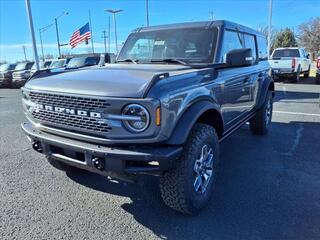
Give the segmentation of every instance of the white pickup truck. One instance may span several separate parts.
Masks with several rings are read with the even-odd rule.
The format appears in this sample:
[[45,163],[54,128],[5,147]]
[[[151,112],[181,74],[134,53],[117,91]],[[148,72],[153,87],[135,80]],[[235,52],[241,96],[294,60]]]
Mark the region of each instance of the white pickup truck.
[[303,48],[293,47],[289,48],[278,48],[274,50],[269,61],[270,65],[272,69],[272,75],[276,77],[291,77],[294,82],[298,82],[301,74],[304,74],[304,77],[309,77],[309,74],[311,65],[311,61],[309,58],[309,54],[307,54]]

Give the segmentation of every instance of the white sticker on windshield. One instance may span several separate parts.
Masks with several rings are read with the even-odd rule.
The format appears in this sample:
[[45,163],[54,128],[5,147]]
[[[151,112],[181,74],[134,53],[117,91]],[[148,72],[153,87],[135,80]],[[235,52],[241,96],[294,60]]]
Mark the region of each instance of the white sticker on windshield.
[[159,40],[157,41],[156,42],[155,40],[154,45],[164,45],[165,43],[165,41]]

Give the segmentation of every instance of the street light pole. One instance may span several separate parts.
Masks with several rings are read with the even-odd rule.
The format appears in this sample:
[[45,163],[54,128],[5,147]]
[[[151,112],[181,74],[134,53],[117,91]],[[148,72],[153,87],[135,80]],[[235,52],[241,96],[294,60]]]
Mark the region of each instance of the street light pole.
[[269,14],[268,29],[268,37],[267,42],[268,40],[267,45],[268,55],[268,59],[270,59],[270,55],[271,41],[271,33],[272,17],[272,0],[269,0]]
[[55,24],[52,24],[48,25],[44,27],[39,29],[40,42],[41,46],[42,58],[44,62],[45,57],[44,56],[43,44],[42,37],[42,33],[49,29],[50,27],[54,25]]
[[61,47],[59,36],[58,25],[58,21],[57,21],[60,17],[64,15],[68,15],[68,12],[63,12],[62,14],[55,18],[55,23],[56,33],[57,41],[59,56],[59,58],[61,58],[61,54],[60,45]]
[[27,61],[26,52],[26,46],[23,45],[22,47],[24,54],[25,61]]
[[110,48],[111,34],[111,20],[109,15],[108,20],[109,20],[108,23],[108,51],[110,54]]
[[30,30],[32,38],[32,42],[34,55],[34,58],[36,66],[36,69],[38,72],[39,68],[39,63],[37,50],[35,37],[33,24],[31,8],[30,4],[30,0],[25,0],[26,7],[29,23]]
[[61,56],[60,43],[59,39],[58,26],[57,22],[57,18],[55,18],[55,25],[56,31],[57,43],[58,47],[59,59]]
[[124,10],[118,9],[119,10],[107,9],[109,10],[104,10],[106,11],[113,14],[114,29],[115,35],[116,52],[117,55],[118,53],[118,49],[117,36],[116,21],[116,13],[118,13]]
[[148,28],[149,26],[149,7],[148,0],[146,0],[146,22]]
[[39,29],[40,42],[41,46],[42,58],[44,62],[44,53],[43,48],[42,35],[41,29]]

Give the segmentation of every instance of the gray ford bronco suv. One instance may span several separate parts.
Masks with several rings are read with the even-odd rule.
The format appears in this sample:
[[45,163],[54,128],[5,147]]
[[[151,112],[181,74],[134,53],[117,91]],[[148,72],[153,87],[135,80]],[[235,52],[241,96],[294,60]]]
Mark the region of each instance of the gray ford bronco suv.
[[160,189],[163,200],[170,207],[182,213],[194,214],[204,207],[213,193],[217,177],[219,158],[219,144],[245,123],[249,122],[251,131],[261,135],[267,133],[271,121],[274,91],[274,84],[270,75],[265,37],[252,29],[226,21],[210,21],[165,25],[136,29],[130,34],[117,58],[117,62],[104,67],[80,70],[54,75],[47,75],[41,72],[29,80],[22,89],[23,106],[28,122],[22,124],[22,128],[36,151],[44,154],[51,165],[61,170],[74,172],[80,169],[120,179],[131,180],[142,174],[160,176]]

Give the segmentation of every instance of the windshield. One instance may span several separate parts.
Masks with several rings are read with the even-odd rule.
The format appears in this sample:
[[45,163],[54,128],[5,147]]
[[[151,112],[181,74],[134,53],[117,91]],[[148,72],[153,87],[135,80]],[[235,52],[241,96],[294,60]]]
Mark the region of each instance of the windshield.
[[26,68],[27,63],[20,63],[16,66],[15,70],[25,70]]
[[52,62],[49,68],[52,68],[50,69],[55,68],[62,68],[64,66],[65,62],[65,60],[63,59],[61,60],[57,60]]
[[83,66],[85,62],[85,57],[80,57],[76,58],[72,58],[67,65],[67,68],[77,68]]
[[289,57],[287,58],[294,57],[300,57],[300,54],[298,49],[278,49],[280,50],[275,50],[273,54],[272,58],[282,58]]
[[217,32],[216,28],[212,29],[199,28],[175,29],[158,30],[134,33],[129,36],[124,46],[119,55],[117,61],[125,61],[129,59],[138,62],[146,62],[150,63],[154,60],[175,59],[182,60],[188,63],[209,63],[213,62],[213,53],[215,44],[216,32]]
[[66,69],[67,68],[77,68],[87,66],[97,65],[99,62],[100,58],[98,57],[78,57],[76,58],[72,58],[67,65]]
[[0,66],[0,71],[3,71],[14,70],[16,65],[14,64],[4,64]]
[[[51,61],[47,61],[43,62],[44,61],[40,61],[39,64],[39,68],[42,69],[47,68],[51,63]],[[36,70],[36,63],[34,63],[31,69],[34,70]]]

